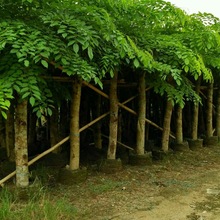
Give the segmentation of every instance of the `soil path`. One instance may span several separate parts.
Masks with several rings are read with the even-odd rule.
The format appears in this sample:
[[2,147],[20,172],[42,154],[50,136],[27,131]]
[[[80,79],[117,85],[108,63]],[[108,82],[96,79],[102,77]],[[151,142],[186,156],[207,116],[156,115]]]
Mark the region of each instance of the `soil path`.
[[183,220],[220,220],[220,147],[214,148],[203,148],[197,151],[192,151],[180,153],[174,153],[162,161],[156,161],[150,166],[139,167],[126,165],[124,169],[120,173],[114,174],[107,174],[91,171],[86,182],[76,186],[66,187],[62,186],[58,189],[57,196],[65,196],[75,206],[78,211],[76,219],[89,220]]

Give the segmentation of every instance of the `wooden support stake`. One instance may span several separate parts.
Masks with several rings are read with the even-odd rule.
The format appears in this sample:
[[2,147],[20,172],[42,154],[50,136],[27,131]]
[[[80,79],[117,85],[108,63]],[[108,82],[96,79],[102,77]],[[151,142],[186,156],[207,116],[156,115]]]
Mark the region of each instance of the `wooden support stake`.
[[[94,86],[85,81],[82,81],[82,84],[90,88],[94,91],[106,98],[109,99],[109,96]],[[122,108],[135,115],[137,115],[137,113],[133,110],[127,107],[123,104],[122,103],[118,103],[118,105]],[[148,119],[145,118],[145,121],[158,129],[162,131],[163,131],[163,128],[162,128],[153,122]],[[48,62],[55,66],[56,66],[56,63],[52,61],[50,63],[46,58],[47,62]],[[176,138],[173,134],[168,135],[174,139],[176,139]],[[61,70],[63,70],[63,67],[61,66],[56,67]]]
[[[122,143],[118,141],[117,142],[118,144],[130,150],[135,150],[133,148],[129,147],[129,146]],[[108,139],[110,138],[106,135],[102,134],[100,135],[104,137],[107,139]],[[93,129],[89,129],[92,130],[93,132]]]
[[[69,140],[70,137],[69,136],[65,138],[52,147],[40,154],[28,162],[28,166],[32,165],[34,163],[40,159],[53,151],[59,147],[64,143]],[[104,114],[94,120],[88,124],[84,126],[81,128],[80,128],[79,132],[81,132],[86,129],[90,126],[94,124],[98,121],[100,120],[109,114],[109,112],[108,112]],[[3,188],[4,183],[11,178],[16,175],[16,171],[15,171],[11,173],[4,178],[0,180],[0,186],[2,186]]]
[[[32,165],[35,162],[51,152],[60,146],[64,143],[69,140],[69,136],[65,138],[55,145],[42,153],[34,158],[28,162],[28,166]],[[16,174],[16,171],[15,171],[11,173],[7,176],[1,180],[0,181],[0,186],[3,186],[4,182],[5,182],[11,178]]]
[[[109,99],[109,96],[100,90],[98,89],[94,86],[84,81],[83,80],[83,84],[87,86],[99,94],[108,99]],[[123,104],[118,102],[118,105],[122,108],[131,113],[135,115],[137,115],[137,113],[133,110]],[[163,128],[162,128],[153,122],[146,118],[145,117],[145,121],[158,129],[162,131],[163,131]],[[173,137],[171,138],[175,139],[175,136],[171,134],[170,133],[170,137]]]

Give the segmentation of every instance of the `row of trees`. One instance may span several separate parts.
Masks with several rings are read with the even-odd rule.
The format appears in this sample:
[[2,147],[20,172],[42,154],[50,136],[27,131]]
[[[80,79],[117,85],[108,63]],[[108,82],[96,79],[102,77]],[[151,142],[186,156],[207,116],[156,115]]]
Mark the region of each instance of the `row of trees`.
[[[136,147],[136,153],[141,156],[145,151],[145,126],[147,122],[160,129],[157,125],[146,119],[146,86],[151,88],[166,100],[166,108],[164,115],[161,149],[168,152],[169,146],[170,127],[173,107],[177,105],[178,113],[176,132],[176,142],[183,143],[182,120],[182,111],[188,100],[194,103],[192,130],[192,139],[198,139],[198,112],[200,100],[200,85],[208,86],[208,108],[207,137],[213,136],[212,111],[213,84],[218,81],[218,75],[220,52],[219,19],[210,14],[197,14],[189,15],[180,9],[165,1],[145,0],[116,0],[107,0],[103,1],[95,0],[63,1],[37,0],[1,0],[0,37],[0,109],[2,117],[7,120],[1,120],[5,127],[8,135],[12,130],[15,121],[15,138],[6,138],[8,146],[8,154],[13,158],[13,145],[15,145],[17,178],[18,185],[24,186],[28,184],[27,149],[30,132],[26,126],[31,123],[27,119],[28,111],[39,118],[57,115],[55,110],[61,111],[62,101],[71,100],[70,116],[70,169],[75,170],[79,168],[80,131],[79,126],[80,103],[82,86],[88,86],[103,96],[108,96],[101,91],[104,79],[110,79],[109,95],[110,119],[107,159],[115,159],[117,146],[118,124],[118,108],[122,107],[137,115]],[[118,103],[117,90],[117,84],[119,79],[124,79],[128,83],[134,80],[138,83],[138,92],[137,113],[122,104]],[[67,86],[60,82],[53,82],[55,76],[61,79],[67,77],[71,86]],[[96,83],[97,89],[89,83]],[[218,135],[220,127],[216,126]],[[13,139],[15,143],[8,143]]]

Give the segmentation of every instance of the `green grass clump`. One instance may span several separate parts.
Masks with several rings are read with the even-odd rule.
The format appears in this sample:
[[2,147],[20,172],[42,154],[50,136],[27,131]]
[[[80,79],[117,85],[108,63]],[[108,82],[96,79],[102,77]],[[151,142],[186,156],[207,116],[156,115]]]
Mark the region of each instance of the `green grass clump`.
[[0,192],[0,220],[21,220],[25,219],[44,220],[58,220],[63,219],[68,220],[75,219],[77,212],[76,208],[67,201],[62,198],[55,201],[48,196],[46,191],[42,188],[30,188],[24,189],[16,189],[10,190],[4,187]]

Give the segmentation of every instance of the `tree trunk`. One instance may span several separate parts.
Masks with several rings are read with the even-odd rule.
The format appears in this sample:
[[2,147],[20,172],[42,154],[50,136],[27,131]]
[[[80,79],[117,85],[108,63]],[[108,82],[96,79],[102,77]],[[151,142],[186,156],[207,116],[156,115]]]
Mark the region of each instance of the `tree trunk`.
[[18,103],[15,112],[15,151],[16,171],[16,185],[19,187],[27,187],[29,184],[29,180],[28,161],[28,157],[27,136],[27,101],[23,101],[20,103]]
[[138,90],[138,110],[137,115],[138,113],[137,124],[137,130],[136,149],[136,153],[139,155],[143,155],[145,152],[145,127],[146,109],[146,101],[145,82],[145,73],[141,73],[139,77]]
[[10,161],[15,161],[15,139],[14,116],[14,107],[15,106],[11,105],[10,108],[7,113],[6,127],[5,132],[6,130],[6,143],[7,155]]
[[177,113],[176,124],[176,140],[177,144],[181,144],[183,141],[183,136],[182,121],[182,109],[179,105],[177,108],[177,112],[175,113]]
[[79,169],[80,153],[80,142],[79,123],[80,104],[81,100],[81,91],[82,83],[80,79],[75,79],[72,86],[72,99],[70,117],[70,168],[71,170],[75,170]]
[[116,159],[117,138],[118,126],[118,107],[117,88],[117,82],[118,74],[119,73],[115,72],[113,78],[111,79],[110,86],[110,95],[109,93],[110,101],[110,113],[109,132],[109,142],[107,155],[107,159]]
[[217,107],[216,122],[216,133],[219,138],[220,136],[220,86],[218,89],[217,102],[216,106],[217,104],[216,108]]
[[162,142],[162,149],[165,153],[166,152],[169,150],[169,142],[170,128],[171,120],[173,105],[171,100],[167,100],[167,102],[165,112],[163,125]]
[[207,96],[207,118],[206,122],[207,128],[207,138],[212,137],[213,135],[213,122],[212,124],[213,117],[212,113],[213,109],[213,83],[210,83],[208,87]]
[[[102,144],[101,127],[101,123],[100,121],[98,122],[94,125],[94,133],[93,131],[94,137],[94,143],[96,148],[102,149]],[[98,118],[101,114],[101,97],[98,93],[97,96],[94,96],[98,98],[94,100],[95,105],[93,107],[93,117],[94,115],[93,119]]]
[[[198,138],[198,126],[199,110],[199,103],[194,103],[193,108],[193,113],[192,128],[192,138],[193,140],[197,140]],[[196,84],[195,91],[197,95],[199,95],[201,82],[201,77],[199,77],[199,78],[196,82]]]

